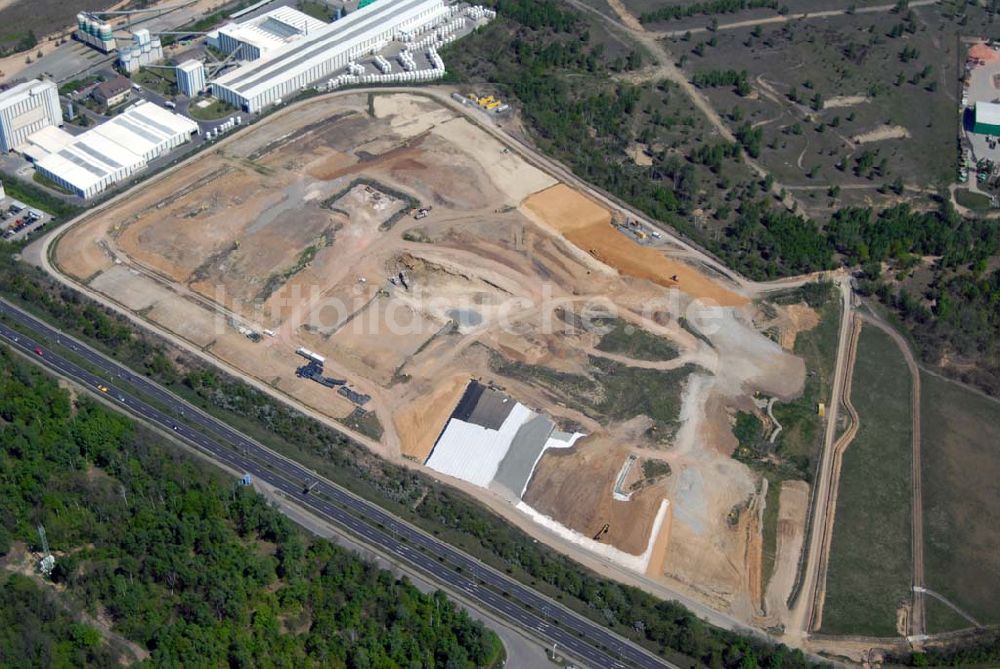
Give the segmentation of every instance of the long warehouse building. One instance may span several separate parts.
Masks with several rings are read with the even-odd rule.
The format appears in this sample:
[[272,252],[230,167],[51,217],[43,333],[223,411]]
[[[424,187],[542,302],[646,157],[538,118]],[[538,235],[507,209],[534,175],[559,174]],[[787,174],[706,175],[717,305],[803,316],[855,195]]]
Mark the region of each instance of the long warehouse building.
[[358,56],[375,51],[402,32],[415,30],[436,22],[448,14],[443,0],[378,0],[371,4],[300,39],[275,50],[260,59],[243,65],[212,82],[212,93],[218,98],[248,112],[255,112],[318,81],[328,79]]
[[198,130],[198,124],[149,102],[144,102],[126,111],[103,124],[74,137],[64,133],[64,141],[61,146],[52,146],[54,142],[48,142],[54,150],[35,162],[35,170],[46,178],[85,199],[91,198],[110,186],[127,178],[146,167],[149,161],[188,141]]

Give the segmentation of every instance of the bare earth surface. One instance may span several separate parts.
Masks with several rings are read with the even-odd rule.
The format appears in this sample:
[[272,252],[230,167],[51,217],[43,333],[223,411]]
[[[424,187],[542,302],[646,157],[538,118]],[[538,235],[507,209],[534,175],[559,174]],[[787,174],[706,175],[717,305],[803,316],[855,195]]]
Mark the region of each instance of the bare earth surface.
[[804,539],[804,530],[809,500],[809,485],[803,481],[784,481],[779,496],[779,508],[776,553],[773,570],[765,595],[765,612],[771,620],[779,621],[787,618],[787,601],[793,588]]
[[[633,558],[648,551],[645,569],[631,574],[650,586],[681,591],[749,623],[765,609],[761,569],[761,477],[731,457],[736,445],[731,426],[736,410],[747,409],[755,392],[788,399],[802,392],[805,364],[783,347],[816,316],[796,306],[780,312],[789,341],[773,342],[754,323],[756,308],[744,288],[690,262],[691,252],[640,245],[611,226],[612,211],[532,165],[460,114],[422,95],[358,93],[321,97],[279,112],[82,219],[64,234],[53,251],[57,268],[119,305],[298,402],[333,419],[346,418],[357,406],[330,388],[295,375],[301,346],[326,357],[324,372],[372,398],[363,408],[379,419],[385,434],[370,446],[391,459],[422,467],[470,378],[494,383],[519,402],[550,417],[564,430],[590,435],[572,447],[543,453],[521,502],[561,525],[558,537],[488,489],[447,478],[532,533],[578,556],[618,570],[634,568],[587,543],[608,523],[598,542]],[[613,385],[594,362],[599,357],[620,373],[673,373],[678,406],[669,436],[656,436],[642,412],[612,420],[606,404],[627,406],[629,397],[606,397]],[[654,362],[596,350],[601,336],[584,328],[567,328],[561,315],[599,303],[628,323],[672,342],[677,358]],[[646,483],[639,466],[628,482],[639,486],[626,502],[612,499],[615,480],[627,455],[668,463],[671,473]],[[799,511],[792,485],[780,502],[786,529],[771,589],[786,587]],[[591,389],[565,402],[558,395],[561,384],[544,382],[554,374],[568,374]],[[683,315],[712,345],[677,324]],[[428,216],[416,219],[414,206],[429,208]],[[521,364],[517,374],[497,364]]]

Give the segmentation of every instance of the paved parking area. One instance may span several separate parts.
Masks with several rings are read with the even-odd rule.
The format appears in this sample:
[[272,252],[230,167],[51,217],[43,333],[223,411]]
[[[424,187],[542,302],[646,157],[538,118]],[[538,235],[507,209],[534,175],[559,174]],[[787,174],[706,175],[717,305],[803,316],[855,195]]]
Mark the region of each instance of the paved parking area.
[[0,199],[0,237],[8,241],[20,241],[51,220],[51,215],[36,208],[30,207],[10,197]]

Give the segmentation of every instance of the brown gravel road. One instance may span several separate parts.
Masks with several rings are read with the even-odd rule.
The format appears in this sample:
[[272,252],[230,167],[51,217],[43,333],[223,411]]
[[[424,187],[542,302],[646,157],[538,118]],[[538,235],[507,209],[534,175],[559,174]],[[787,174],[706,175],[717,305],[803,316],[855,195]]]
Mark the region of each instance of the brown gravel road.
[[822,526],[814,525],[814,532],[821,529],[821,548],[817,557],[817,573],[810,620],[808,627],[809,631],[817,631],[822,625],[822,613],[825,600],[827,576],[839,487],[839,481],[844,453],[856,435],[859,427],[859,418],[851,399],[853,380],[853,376],[862,322],[855,314],[852,318],[850,338],[847,345],[847,355],[845,363],[845,378],[841,402],[848,413],[850,420],[847,428],[833,446],[831,465],[823,522]]

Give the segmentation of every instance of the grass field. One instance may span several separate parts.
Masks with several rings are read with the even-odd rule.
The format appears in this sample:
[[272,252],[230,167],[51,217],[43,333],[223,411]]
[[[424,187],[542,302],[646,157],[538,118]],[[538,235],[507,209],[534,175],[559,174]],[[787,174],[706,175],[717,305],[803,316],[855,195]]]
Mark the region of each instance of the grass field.
[[967,189],[955,189],[955,201],[960,205],[975,211],[988,211],[991,207],[991,199],[987,194],[974,192]]
[[132,81],[161,94],[165,96],[172,96],[177,95],[178,91],[176,83],[176,74],[171,70],[152,70],[143,68],[131,76]]
[[833,296],[817,309],[821,320],[814,329],[799,333],[796,338],[794,352],[805,359],[807,374],[803,395],[794,401],[776,403],[773,410],[776,418],[783,428],[777,440],[777,453],[782,459],[794,465],[806,480],[811,480],[816,455],[822,435],[820,429],[821,421],[817,412],[817,402],[830,402],[830,389],[836,357],[839,326],[841,316],[840,301]]
[[349,415],[338,420],[342,423],[364,435],[376,440],[380,439],[384,431],[382,424],[374,412],[367,411],[358,407]]
[[[817,217],[845,204],[859,204],[870,199],[887,202],[895,195],[888,187],[900,179],[903,185],[934,187],[954,181],[957,159],[955,144],[958,119],[954,98],[955,39],[942,37],[936,29],[921,28],[921,24],[950,25],[935,9],[919,9],[912,18],[893,13],[846,15],[706,33],[669,39],[668,44],[690,77],[722,70],[746,70],[751,94],[739,95],[735,86],[708,87],[702,90],[734,129],[747,122],[762,132],[760,160],[781,183],[793,188],[801,203]],[[753,18],[754,13],[719,16],[721,23]],[[656,26],[670,30],[682,29],[684,23],[675,21]],[[711,18],[703,16],[689,19],[704,27]],[[907,136],[890,138],[892,129]],[[771,16],[774,10],[754,10]],[[881,140],[875,133],[890,132]],[[830,191],[830,186],[850,187]]]
[[336,18],[337,11],[329,4],[321,0],[299,0],[296,6],[298,10],[323,22],[330,22]]
[[762,529],[762,538],[763,544],[761,569],[763,584],[762,591],[766,591],[767,586],[771,577],[776,556],[779,503],[781,484],[780,480],[769,481],[765,504]]
[[75,28],[76,23],[75,18],[77,11],[99,11],[115,4],[114,0],[16,0],[12,2],[0,3],[4,7],[0,12],[0,48],[5,50],[15,47],[31,30],[40,41],[46,35],[66,29]]
[[998,449],[1000,442],[1000,404],[969,391],[958,385],[923,373],[921,411],[922,429],[923,501],[925,537],[925,580],[928,587],[946,597],[985,624],[1000,623],[1000,475]]
[[889,336],[867,325],[862,331],[854,374],[852,401],[859,414],[860,426],[857,435],[844,454],[829,563],[822,629],[824,633],[894,636],[896,611],[909,597],[911,577],[911,480],[911,444],[910,377],[901,353]]
[[191,117],[201,120],[214,120],[226,117],[237,109],[222,100],[213,100],[209,105],[202,107],[197,106],[193,101],[188,110]]
[[925,597],[926,623],[926,630],[928,634],[937,634],[974,627],[969,621],[942,602],[932,597]]
[[677,357],[678,352],[676,346],[668,340],[652,334],[647,331],[632,325],[620,319],[615,319],[607,333],[603,335],[596,347],[600,351],[619,354],[636,359],[654,361],[665,361]]
[[639,415],[646,415],[655,421],[655,433],[650,436],[657,441],[668,438],[673,434],[679,415],[683,382],[696,368],[692,365],[685,365],[677,369],[664,371],[632,367],[594,356],[589,357],[593,376],[561,372],[542,366],[526,364],[510,360],[492,351],[489,365],[494,372],[544,388],[557,400],[595,419],[605,421],[624,421]]

